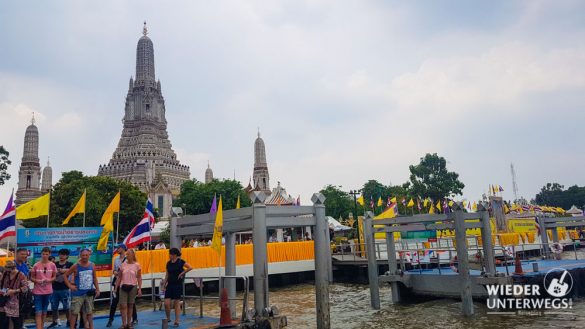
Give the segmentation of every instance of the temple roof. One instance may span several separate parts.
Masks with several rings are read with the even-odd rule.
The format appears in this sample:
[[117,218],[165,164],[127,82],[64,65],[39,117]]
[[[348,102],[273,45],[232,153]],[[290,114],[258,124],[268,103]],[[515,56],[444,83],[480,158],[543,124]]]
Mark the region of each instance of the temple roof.
[[265,204],[268,205],[284,206],[285,205],[294,205],[296,202],[296,200],[286,192],[286,188],[285,190],[281,185],[279,181],[277,187],[273,189],[271,195],[266,199]]

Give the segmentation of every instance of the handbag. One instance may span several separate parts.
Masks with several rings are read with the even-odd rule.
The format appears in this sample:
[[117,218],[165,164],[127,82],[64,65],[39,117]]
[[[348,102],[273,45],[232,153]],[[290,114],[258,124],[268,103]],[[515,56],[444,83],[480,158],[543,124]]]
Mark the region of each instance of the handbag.
[[123,284],[122,283],[121,288],[124,292],[128,292],[132,291],[132,289],[136,286],[132,285]]

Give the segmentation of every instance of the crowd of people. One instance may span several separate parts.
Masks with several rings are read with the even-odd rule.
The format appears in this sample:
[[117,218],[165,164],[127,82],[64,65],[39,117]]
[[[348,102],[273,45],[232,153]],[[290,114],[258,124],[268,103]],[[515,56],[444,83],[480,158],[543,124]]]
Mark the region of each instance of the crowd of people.
[[[59,250],[57,259],[52,258],[50,247],[44,247],[41,252],[41,259],[32,266],[28,265],[28,250],[22,247],[16,251],[15,260],[7,260],[0,276],[0,329],[22,329],[28,315],[34,310],[34,321],[37,329],[43,329],[50,305],[52,322],[47,329],[60,325],[59,306],[71,329],[80,328],[93,329],[94,300],[100,296],[99,286],[95,266],[90,260],[91,250],[85,248],[81,251],[75,264],[68,260],[70,252],[67,248]],[[133,329],[138,321],[135,303],[136,299],[142,296],[142,271],[134,250],[120,243],[114,251],[119,255],[114,262],[112,285],[112,295],[108,327],[112,326],[117,309],[119,309],[122,323],[120,329]],[[183,260],[179,249],[172,247],[169,251],[169,260],[166,265],[166,273],[161,285],[161,296],[164,300],[166,320],[171,323],[171,312],[174,308],[175,317],[173,327],[180,326],[180,309],[185,275],[193,268]],[[156,249],[166,249],[163,244]],[[28,288],[32,284],[33,289]]]

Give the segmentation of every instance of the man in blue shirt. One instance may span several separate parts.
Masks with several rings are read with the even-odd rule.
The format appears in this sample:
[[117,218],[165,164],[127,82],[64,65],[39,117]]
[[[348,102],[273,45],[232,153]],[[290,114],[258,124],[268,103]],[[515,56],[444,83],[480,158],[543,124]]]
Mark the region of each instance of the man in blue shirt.
[[27,262],[28,254],[28,250],[25,248],[18,248],[16,252],[16,260],[15,258],[16,269],[18,270],[27,276],[28,279],[29,273],[29,266]]

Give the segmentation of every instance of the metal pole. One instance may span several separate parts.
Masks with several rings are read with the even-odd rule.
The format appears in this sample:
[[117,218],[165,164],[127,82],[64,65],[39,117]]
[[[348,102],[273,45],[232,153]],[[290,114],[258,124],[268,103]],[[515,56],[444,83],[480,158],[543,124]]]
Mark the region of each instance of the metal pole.
[[544,255],[547,260],[550,256],[550,251],[548,238],[547,231],[544,218],[540,217],[536,217],[537,221],[540,228],[541,242],[543,246],[544,251]]
[[329,229],[328,222],[325,212],[325,197],[320,193],[315,193],[311,199],[314,206],[316,223],[314,233],[315,275],[316,312],[317,329],[331,329],[330,318],[329,291],[329,270],[331,267],[331,257],[328,236]]
[[266,196],[262,191],[255,191],[253,195],[253,254],[254,294],[254,305],[257,314],[261,315],[263,311],[268,305],[268,297],[267,284],[268,280],[267,257],[267,245],[266,212],[266,206],[264,203]]
[[[235,233],[231,232],[225,232],[225,276],[236,276],[236,249],[235,245],[236,239]],[[226,278],[225,287],[227,288],[228,294],[229,305],[232,319],[237,317],[235,297],[236,297],[236,283],[235,279],[231,278]]]
[[482,243],[483,251],[483,255],[485,262],[485,269],[487,274],[491,276],[496,274],[494,251],[492,243],[492,239],[491,224],[488,212],[486,206],[480,202],[478,206],[478,211],[482,225],[481,228]]
[[365,215],[363,224],[366,254],[368,265],[368,277],[370,290],[371,306],[374,309],[380,309],[380,305],[378,269],[375,249],[374,238],[372,232],[372,221],[373,213],[368,211]]
[[471,289],[471,280],[469,270],[469,264],[467,246],[465,221],[463,215],[464,214],[459,203],[454,203],[455,217],[454,224],[457,247],[458,269],[461,286],[462,310],[464,316],[470,316],[474,313]]
[[[392,232],[386,232],[386,245],[389,270],[389,275],[395,275],[397,270],[396,249],[395,250],[394,233]],[[393,281],[391,284],[392,302],[396,304],[400,302],[400,294],[399,287],[398,283]]]

